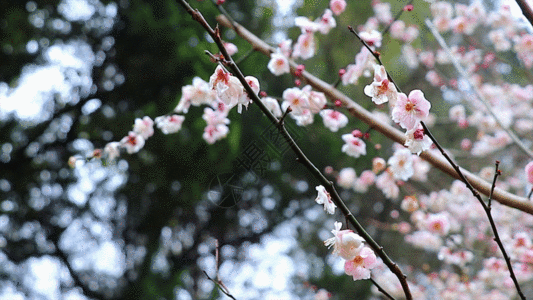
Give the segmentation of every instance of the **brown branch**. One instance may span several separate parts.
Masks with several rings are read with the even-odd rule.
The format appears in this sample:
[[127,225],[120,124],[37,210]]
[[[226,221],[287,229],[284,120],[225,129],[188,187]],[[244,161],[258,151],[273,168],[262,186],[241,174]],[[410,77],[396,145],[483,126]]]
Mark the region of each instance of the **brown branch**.
[[[316,90],[322,92],[330,99],[338,99],[352,116],[364,122],[390,139],[403,145],[405,142],[405,137],[404,133],[386,123],[384,123],[363,107],[329,84],[317,78],[304,70],[300,76]],[[253,48],[268,56],[276,50],[240,25],[235,23],[234,28],[231,24],[224,16],[218,16],[217,21],[223,26],[234,29],[238,35],[239,35],[251,44]],[[515,208],[522,211],[533,215],[533,205],[528,202],[526,198],[518,196],[496,188],[493,195],[493,199],[504,205]],[[419,156],[435,167],[454,178],[460,179],[456,171],[448,164],[446,160],[432,152],[426,151]],[[466,170],[461,168],[462,173],[477,190],[485,195],[490,194],[491,184]],[[297,64],[290,60],[291,72],[293,75],[296,70]]]
[[384,294],[387,298],[391,300],[395,300],[395,298],[393,297],[382,288],[372,277],[370,279],[372,283],[376,286],[379,291]]
[[517,3],[521,10],[523,14],[532,26],[533,26],[533,11],[526,1],[524,0],[516,0]]
[[[526,299],[522,292],[517,279],[514,273],[510,259],[499,236],[496,226],[491,214],[491,199],[489,196],[488,205],[483,201],[480,195],[474,187],[470,183],[467,178],[463,175],[459,167],[450,157],[444,150],[428,129],[424,123],[425,122],[421,122],[422,127],[423,126],[425,134],[430,138],[437,147],[442,154],[448,161],[453,167],[471,192],[482,206],[487,216],[493,232],[494,234],[494,239],[498,245],[503,255],[507,265],[512,279],[518,293],[521,299],[524,300]],[[498,170],[499,162],[496,162],[496,170],[493,182],[491,187],[491,191],[493,191],[495,187],[496,181],[500,171]]]
[[378,255],[392,272],[396,275],[400,282],[407,299],[413,299],[405,276],[397,264],[392,261],[384,251],[382,246],[378,245],[355,218],[339,195],[334,187],[333,183],[326,178],[307,157],[295,142],[286,129],[282,122],[275,117],[264,105],[246,81],[241,71],[228,54],[222,42],[218,27],[213,30],[205,20],[199,11],[192,9],[188,3],[184,0],[179,1],[189,14],[202,25],[214,40],[226,61],[225,64],[240,81],[251,99],[261,110],[266,117],[279,129],[280,133],[289,145],[297,157],[299,162],[303,164],[308,170],[326,189],[330,194],[334,202],[355,229],[359,235],[363,237],[367,243]]

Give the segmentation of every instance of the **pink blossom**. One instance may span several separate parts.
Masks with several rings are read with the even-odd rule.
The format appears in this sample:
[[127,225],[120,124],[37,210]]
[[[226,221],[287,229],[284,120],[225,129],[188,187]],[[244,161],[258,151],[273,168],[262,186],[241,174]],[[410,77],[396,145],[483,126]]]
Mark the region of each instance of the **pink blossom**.
[[360,52],[355,56],[355,64],[351,64],[347,66],[346,71],[342,78],[343,85],[352,84],[357,84],[358,78],[364,74],[368,67],[372,67],[375,60],[368,49],[366,47],[362,47]]
[[295,120],[297,125],[300,126],[306,126],[312,124],[314,121],[314,116],[309,109],[305,109],[299,114],[290,114],[291,117]]
[[318,204],[322,204],[324,205],[324,209],[327,213],[332,214],[334,214],[336,206],[332,200],[331,199],[331,195],[326,190],[324,186],[320,185],[316,187],[316,189],[318,193],[317,197],[315,200]]
[[386,168],[386,162],[383,158],[379,157],[375,157],[372,161],[372,171],[376,174],[380,172]]
[[373,47],[373,46],[378,48],[381,47],[382,36],[380,32],[376,30],[373,30],[369,31],[365,31],[358,33],[362,40],[364,40],[369,46]]
[[533,161],[532,161],[528,163],[525,168],[526,177],[528,181],[528,182],[533,184]]
[[295,20],[295,26],[299,27],[300,28],[302,33],[311,33],[315,32],[319,30],[319,24],[310,20],[309,18],[301,16],[297,16],[299,17],[295,17],[294,22]]
[[281,53],[282,54],[286,57],[290,57],[291,53],[292,41],[291,39],[287,39],[283,41],[278,45],[278,46]]
[[416,231],[409,235],[405,236],[405,240],[409,243],[417,247],[428,250],[433,251],[437,251],[441,248],[442,244],[442,240],[439,236],[432,233],[428,231],[422,230],[424,231]]
[[429,150],[433,143],[429,137],[425,134],[423,129],[421,125],[417,125],[419,126],[409,130],[405,134],[406,140],[404,145],[411,151],[411,153],[419,155],[423,151]]
[[209,84],[212,89],[216,91],[217,96],[227,105],[231,107],[235,106],[238,102],[243,93],[243,87],[241,83],[238,79],[227,72],[219,65],[216,69],[214,73],[210,78]]
[[343,114],[335,110],[329,109],[325,109],[320,112],[321,117],[323,118],[324,126],[331,130],[332,132],[336,132],[341,128],[345,127],[348,123],[348,118]]
[[407,212],[411,213],[419,209],[419,204],[417,198],[414,196],[405,196],[401,203],[401,209]]
[[334,237],[328,239],[323,243],[329,248],[334,245],[333,254],[336,254],[347,260],[353,259],[359,252],[363,247],[364,239],[360,236],[351,230],[340,230],[342,227],[342,223],[338,222],[334,222],[335,229],[331,231],[333,233]]
[[363,247],[356,256],[352,259],[346,261],[344,269],[346,274],[352,276],[354,280],[366,279],[370,279],[370,270],[374,268],[377,264],[377,258],[375,254],[371,249],[367,247]]
[[145,143],[145,139],[139,134],[133,131],[130,131],[128,135],[121,140],[120,143],[126,150],[129,154],[137,153],[137,152],[144,147]]
[[336,15],[338,16],[339,15],[345,10],[346,6],[346,1],[344,0],[330,0],[330,3],[329,3],[331,11]]
[[386,2],[380,2],[382,3],[376,2],[378,3],[373,4],[373,9],[377,19],[382,23],[387,24],[391,23],[393,21],[393,17],[391,11],[391,7],[390,3]]
[[438,234],[442,236],[447,235],[450,229],[450,224],[449,219],[447,215],[443,213],[439,213],[437,214],[432,214],[428,215],[428,217],[426,221],[426,229],[430,232]]
[[405,26],[406,27],[404,22],[400,20],[397,20],[393,22],[390,28],[390,33],[392,38],[397,39],[402,39],[404,35],[405,30]]
[[218,110],[214,110],[211,108],[208,107],[204,108],[204,113],[201,117],[206,121],[207,125],[217,125],[221,124],[226,125],[230,123],[230,121],[227,117],[226,113],[222,111]]
[[216,141],[226,137],[229,131],[229,128],[224,124],[217,124],[215,125],[207,125],[202,136],[206,142],[210,144],[214,144]]
[[120,142],[109,142],[104,148],[104,153],[107,157],[108,160],[112,161],[116,159],[116,158],[120,156],[120,152],[121,144]]
[[293,58],[301,57],[303,59],[308,59],[314,56],[315,52],[315,41],[313,32],[303,32],[298,38],[297,42],[294,47],[293,52],[292,54]]
[[185,118],[184,116],[173,114],[175,115],[167,116],[160,116],[155,118],[155,122],[157,127],[165,134],[169,134],[177,132],[182,129],[182,124]]
[[410,92],[409,97],[402,93],[399,93],[397,102],[392,111],[392,117],[393,121],[397,122],[402,128],[409,129],[413,129],[417,125],[419,121],[423,119],[429,115],[429,110],[431,106],[430,102],[426,100],[422,91],[418,90],[414,90]]
[[424,52],[420,52],[418,56],[421,63],[425,66],[430,69],[434,67],[435,63],[435,57],[433,52],[429,51],[422,51]]
[[290,66],[287,57],[282,54],[280,49],[278,48],[275,53],[271,53],[270,60],[267,66],[267,67],[271,73],[277,76],[290,72]]
[[389,101],[390,100],[395,103],[398,93],[394,84],[388,80],[387,73],[385,69],[382,65],[375,65],[374,70],[374,81],[369,85],[365,86],[364,92],[367,96],[371,97],[373,102],[379,105]]
[[410,26],[406,28],[406,29],[403,36],[402,35],[402,40],[406,43],[410,43],[414,41],[419,35],[419,31],[417,27],[415,26]]
[[415,69],[417,68],[419,63],[418,58],[417,52],[411,44],[404,44],[401,49],[402,54],[404,62],[410,69]]
[[236,45],[230,42],[223,42],[224,47],[230,56],[232,56],[238,52],[238,49]]
[[352,168],[343,168],[339,173],[337,177],[337,184],[342,187],[346,189],[348,189],[352,188],[354,184],[357,177],[356,178],[356,173],[354,169]]
[[136,118],[133,130],[133,131],[143,137],[143,139],[146,139],[150,137],[154,134],[153,124],[154,124],[153,120],[150,117],[146,116],[142,118],[144,119]]
[[189,108],[191,104],[195,106],[199,106],[203,104],[211,104],[215,99],[215,95],[212,89],[210,89],[209,84],[202,79],[198,77],[194,77],[193,80],[192,85],[189,85],[182,87],[182,96],[177,106],[174,111],[180,113],[187,113]]
[[311,112],[315,114],[320,112],[324,107],[327,103],[327,99],[323,92],[311,91],[311,86],[308,85],[302,89],[308,96],[309,102],[309,108]]
[[323,34],[328,34],[331,29],[336,27],[336,22],[333,16],[332,17],[332,12],[330,9],[326,9],[324,13],[321,18],[320,18],[315,21],[318,25],[319,23],[318,31],[319,31]]
[[401,180],[405,181],[409,179],[414,173],[411,150],[410,152],[408,149],[402,148],[404,149],[399,149],[395,151],[393,156],[389,158],[388,163],[390,166],[389,168],[395,178]]
[[[249,103],[252,101],[249,95],[248,96],[248,92],[243,90],[243,92],[238,101],[238,113],[242,113],[242,106],[248,107]],[[251,88],[255,94],[256,95],[258,95],[260,91],[259,83],[257,79],[258,78],[256,78],[252,76],[246,76],[245,79],[247,83]]]
[[396,199],[399,195],[399,188],[394,179],[391,172],[388,170],[379,175],[376,179],[376,187],[382,191],[386,198],[391,199]]
[[282,112],[279,104],[277,100],[273,98],[269,97],[265,97],[261,98],[261,100],[266,107],[275,117],[279,118],[282,116]]
[[362,139],[355,137],[351,134],[343,134],[342,137],[346,144],[344,144],[342,148],[342,152],[344,152],[349,155],[354,157],[357,158],[361,155],[366,155],[366,145]]
[[374,184],[376,178],[375,174],[371,171],[370,170],[366,170],[361,173],[360,177],[355,180],[355,184],[353,186],[354,191],[361,193],[365,193],[372,184]]
[[296,116],[305,114],[306,109],[310,114],[309,107],[309,100],[308,95],[299,88],[295,87],[293,88],[288,88],[283,92],[282,97],[284,101],[282,104],[282,110],[284,111],[290,106],[292,110],[291,115]]

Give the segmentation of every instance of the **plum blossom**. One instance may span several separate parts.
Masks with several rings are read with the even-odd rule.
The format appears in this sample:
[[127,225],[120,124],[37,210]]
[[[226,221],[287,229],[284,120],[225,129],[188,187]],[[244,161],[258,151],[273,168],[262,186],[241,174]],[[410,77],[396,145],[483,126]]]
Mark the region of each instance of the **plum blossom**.
[[389,168],[393,175],[396,179],[405,181],[409,179],[414,173],[411,151],[404,148],[396,150],[393,156],[389,158],[388,163],[390,166]]
[[419,126],[409,130],[405,133],[406,140],[404,145],[414,154],[420,155],[421,152],[429,149],[433,143],[429,137],[424,134],[424,130],[421,125],[417,125]]
[[528,182],[533,184],[533,161],[532,161],[528,163],[525,168],[526,177],[528,181]]
[[342,148],[342,152],[344,152],[349,155],[354,157],[357,158],[362,155],[366,155],[366,145],[363,140],[350,134],[343,134],[342,137],[346,144],[344,144]]
[[230,123],[230,121],[227,117],[227,115],[224,111],[218,110],[214,110],[210,107],[206,107],[205,109],[204,107],[204,113],[201,117],[206,121],[207,125],[216,125],[221,124],[226,125]]
[[352,168],[343,168],[339,173],[337,177],[337,184],[342,187],[346,189],[352,188],[355,182],[356,178],[356,171]]
[[354,280],[366,279],[370,279],[370,270],[374,268],[377,264],[377,258],[375,254],[371,249],[367,247],[363,247],[356,256],[352,259],[346,261],[344,269],[346,274],[352,276]]
[[193,80],[192,85],[187,85],[182,88],[182,96],[177,106],[174,111],[180,113],[187,113],[189,108],[191,104],[194,106],[199,106],[203,104],[211,104],[215,99],[215,94],[207,82],[202,79],[198,77],[194,77]]
[[346,6],[346,1],[344,0],[330,0],[330,3],[329,3],[331,11],[336,15],[338,16],[339,15],[345,10]]
[[288,88],[283,92],[282,97],[284,101],[281,106],[282,106],[282,111],[284,111],[290,106],[292,110],[292,115],[302,115],[306,113],[305,110],[309,111],[309,99],[307,93],[305,93],[300,89],[296,87],[292,88]]
[[185,118],[184,116],[173,114],[175,115],[167,116],[159,116],[155,118],[155,122],[157,127],[165,134],[169,134],[177,132],[182,129],[182,124]]
[[345,127],[348,123],[348,118],[343,114],[335,110],[330,109],[327,109],[320,111],[320,114],[323,119],[324,125],[326,127],[332,131],[332,132],[336,132],[341,128]]
[[350,260],[354,258],[364,246],[363,244],[364,240],[362,237],[355,233],[351,230],[341,230],[342,226],[342,222],[334,222],[335,229],[331,231],[333,233],[334,237],[328,239],[323,243],[329,248],[334,247],[333,254],[339,255],[346,260]]
[[281,53],[282,54],[286,57],[290,57],[291,53],[292,41],[291,39],[287,39],[278,44],[278,47]]
[[261,100],[266,107],[275,117],[279,118],[282,116],[282,112],[279,104],[277,100],[273,98],[269,97],[265,97],[261,98]]
[[411,129],[415,128],[418,123],[429,115],[429,111],[431,107],[430,102],[426,100],[422,91],[418,90],[414,90],[410,92],[409,97],[408,97],[403,93],[399,93],[398,96],[397,102],[392,111],[392,118],[394,122],[399,123],[400,126],[405,129]]
[[214,125],[208,125],[204,130],[204,132],[202,136],[206,142],[210,144],[214,144],[216,141],[226,137],[229,131],[229,128],[224,124],[216,124]]
[[393,17],[391,11],[391,7],[390,3],[385,2],[381,3],[378,2],[373,5],[373,9],[377,19],[382,23],[387,24],[391,23],[393,21]]
[[373,102],[379,105],[384,103],[390,100],[395,103],[398,93],[394,84],[388,80],[386,69],[381,65],[375,65],[374,70],[374,81],[369,85],[365,86],[364,92],[367,96],[371,97]]
[[397,39],[402,39],[404,35],[405,31],[405,27],[406,27],[404,22],[400,20],[397,20],[393,22],[390,27],[390,33],[392,38]]
[[438,234],[442,236],[447,235],[450,229],[450,223],[449,219],[447,215],[443,213],[439,213],[437,214],[429,214],[425,222],[426,228],[429,232],[430,232]]
[[232,56],[238,52],[238,49],[236,45],[230,42],[223,42],[224,47],[230,56]]
[[121,143],[117,142],[109,142],[104,148],[104,153],[107,157],[108,160],[112,161],[116,159],[116,158],[120,156],[120,151]]
[[419,206],[418,199],[414,196],[405,196],[401,203],[401,209],[407,212],[411,213],[418,210]]
[[294,22],[295,20],[295,26],[299,27],[300,28],[302,33],[310,33],[315,32],[319,30],[320,25],[316,22],[311,21],[309,18],[301,16],[297,16],[299,17],[295,17]]
[[144,119],[136,118],[133,130],[133,131],[143,137],[143,139],[146,139],[150,137],[154,134],[153,124],[154,124],[153,120],[150,117],[146,116],[142,118]]
[[277,76],[290,72],[290,67],[289,62],[286,56],[282,54],[280,49],[278,48],[275,52],[271,54],[269,63],[268,63],[267,67],[271,73]]
[[315,200],[318,204],[322,204],[324,205],[324,209],[327,213],[332,214],[334,214],[336,206],[331,199],[331,195],[326,190],[324,186],[320,185],[316,187],[316,189],[318,193],[317,197]]
[[376,187],[382,191],[386,198],[391,199],[396,199],[399,195],[399,188],[395,181],[395,180],[391,172],[388,169],[376,178]]
[[379,157],[375,157],[372,161],[372,171],[376,174],[380,172],[386,168],[386,162],[383,158]]
[[379,31],[375,30],[370,30],[372,31],[363,31],[359,33],[360,38],[363,40],[370,46],[373,47],[377,47],[377,48],[381,47],[382,35]]
[[218,97],[227,105],[231,107],[235,106],[238,102],[243,93],[243,87],[241,83],[238,79],[227,72],[219,65],[215,70],[214,74],[210,78],[209,85],[211,89],[215,90]]
[[374,184],[376,178],[375,174],[371,171],[370,170],[366,170],[361,173],[360,177],[356,179],[354,184],[353,187],[354,191],[361,193],[365,193],[372,184]]
[[311,90],[311,86],[307,85],[301,90],[308,95],[309,104],[309,108],[311,112],[315,114],[320,112],[324,107],[327,103],[327,100],[325,94],[321,92]]
[[336,22],[334,18],[330,9],[326,9],[324,13],[321,18],[320,18],[315,21],[318,25],[319,23],[318,31],[319,31],[323,34],[328,34],[331,29],[336,27]]
[[366,70],[373,66],[375,60],[370,51],[366,47],[362,47],[360,52],[355,56],[355,64],[348,65],[346,69],[346,73],[342,77],[343,85],[352,84],[356,84],[358,80],[362,75],[366,75]]
[[139,134],[133,131],[130,131],[128,135],[121,140],[120,143],[126,150],[129,154],[137,153],[138,152],[144,147],[145,143],[145,139]]
[[[237,109],[238,113],[242,113],[242,107],[243,105],[247,108],[249,104],[252,100],[251,101],[250,97],[247,92],[243,90],[242,94],[241,95],[238,100],[238,107]],[[260,92],[259,82],[258,82],[257,78],[256,78],[252,76],[246,76],[245,79],[248,84],[256,95]]]
[[293,58],[301,57],[303,59],[308,59],[314,56],[315,52],[315,42],[314,33],[310,31],[302,33],[299,37],[294,47],[292,55]]

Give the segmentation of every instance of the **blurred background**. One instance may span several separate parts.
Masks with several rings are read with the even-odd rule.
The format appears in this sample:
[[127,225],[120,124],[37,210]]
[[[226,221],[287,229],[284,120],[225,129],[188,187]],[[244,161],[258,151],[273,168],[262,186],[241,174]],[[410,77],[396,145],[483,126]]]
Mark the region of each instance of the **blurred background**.
[[[332,255],[322,242],[331,236],[334,220],[314,202],[316,182],[288,151],[280,153],[265,147],[260,136],[270,124],[253,104],[241,115],[231,111],[228,137],[210,146],[201,138],[206,123],[201,117],[204,108],[191,107],[180,132],[166,136],[157,130],[138,154],[124,154],[113,163],[91,158],[93,151],[121,138],[131,130],[135,118],[155,117],[171,112],[181,97],[181,90],[195,75],[207,80],[216,67],[203,51],[219,52],[203,30],[175,0],[42,0],[0,2],[0,299],[227,299],[205,275],[216,277],[215,240],[219,241],[219,277],[238,299],[312,299],[319,289],[326,289],[334,299],[370,299],[370,281],[354,281],[343,273],[343,260]],[[224,7],[239,23],[274,46],[286,38],[296,39],[300,30],[292,22],[296,15],[318,18],[329,5],[329,1],[253,1],[226,1]],[[374,186],[364,195],[344,189],[341,195],[355,215],[397,263],[428,267],[437,262],[435,253],[398,246],[404,238],[391,228],[390,210],[399,204],[386,199]],[[317,55],[305,62],[306,70],[332,84],[338,79],[338,70],[353,62],[361,46],[345,27],[362,25],[373,13],[370,1],[350,1],[330,35],[317,35]],[[359,172],[370,169],[373,156],[390,157],[390,142],[371,130],[366,155],[356,159],[342,154],[340,134],[332,134],[317,117],[314,124],[303,128],[290,123],[298,144],[320,170],[330,165],[335,171],[348,166]],[[437,113],[446,114],[451,104],[442,100],[441,92],[425,82],[421,66],[409,68],[401,54],[401,44],[387,35],[380,50],[388,69],[403,90],[423,89]],[[273,76],[266,67],[269,58],[255,52],[231,30],[222,29],[224,39],[238,46],[237,59],[244,74],[256,76],[266,93],[280,98],[284,89],[295,85],[291,75]],[[237,161],[251,143],[265,149],[268,156],[259,175],[239,168]],[[229,176],[241,183],[230,204],[211,192]],[[423,27],[423,20],[430,15],[428,3],[415,0],[415,12],[402,17],[405,22]],[[432,171],[428,184],[413,184],[412,189],[421,192],[447,187],[452,180]],[[365,83],[340,88],[365,108],[373,105],[363,93]],[[189,1],[202,12],[212,26],[219,11],[211,1]],[[352,118],[342,134],[358,129],[365,133],[370,127]],[[393,15],[400,11],[407,1],[391,1]],[[431,37],[425,32],[412,44],[417,48]],[[457,127],[444,128],[450,140],[459,132]],[[475,136],[475,132],[460,132],[464,136]]]

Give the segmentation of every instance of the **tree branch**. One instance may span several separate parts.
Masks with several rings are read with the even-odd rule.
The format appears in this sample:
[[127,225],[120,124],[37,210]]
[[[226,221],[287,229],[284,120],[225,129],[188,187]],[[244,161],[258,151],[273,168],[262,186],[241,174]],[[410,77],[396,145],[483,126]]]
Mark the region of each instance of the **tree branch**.
[[405,276],[399,267],[388,256],[380,245],[376,243],[355,218],[339,195],[334,187],[333,183],[326,178],[307,157],[292,138],[281,121],[276,118],[264,105],[246,81],[242,73],[227,52],[220,37],[220,33],[217,26],[214,31],[205,20],[198,10],[193,10],[185,0],[179,1],[189,14],[203,26],[217,44],[223,56],[226,60],[225,64],[241,82],[244,88],[254,103],[257,104],[265,116],[279,129],[280,133],[297,156],[299,162],[303,164],[308,170],[326,189],[330,194],[334,202],[355,229],[358,234],[362,236],[370,247],[374,250],[387,266],[397,277],[401,284],[407,299],[413,299]]
[[[352,116],[362,121],[392,140],[403,145],[405,142],[405,137],[404,133],[386,123],[380,120],[371,113],[329,84],[319,79],[304,70],[300,76],[316,90],[324,93],[331,99],[338,99]],[[216,20],[222,25],[235,30],[237,34],[247,41],[256,49],[263,54],[268,56],[276,50],[240,25],[236,23],[234,27],[231,24],[224,16],[220,15]],[[493,195],[493,199],[504,205],[515,208],[522,211],[533,215],[533,205],[528,202],[526,198],[518,196],[496,188]],[[456,179],[461,179],[456,171],[448,164],[446,160],[432,152],[426,151],[419,156],[440,170]],[[486,195],[490,194],[491,184],[466,170],[461,168],[462,173],[477,190]],[[298,65],[290,60],[291,73],[294,74]]]

